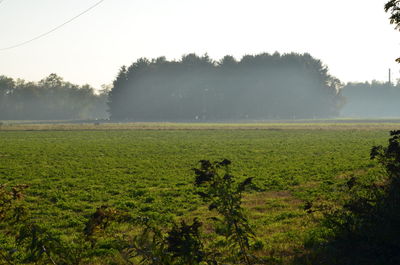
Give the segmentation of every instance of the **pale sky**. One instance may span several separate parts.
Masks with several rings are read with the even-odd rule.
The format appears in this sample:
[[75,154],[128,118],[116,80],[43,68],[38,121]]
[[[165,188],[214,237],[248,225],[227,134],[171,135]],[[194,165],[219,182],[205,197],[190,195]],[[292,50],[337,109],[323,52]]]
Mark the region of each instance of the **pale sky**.
[[[385,0],[206,0],[106,0],[94,9],[67,25],[47,36],[21,47],[0,52],[0,75],[37,81],[52,73],[57,73],[66,80],[78,84],[89,84],[97,88],[102,84],[110,84],[116,76],[121,65],[129,65],[141,57],[154,58],[165,55],[169,59],[179,59],[182,55],[194,52],[201,55],[207,52],[212,59],[219,59],[226,55],[232,55],[239,59],[246,54],[295,52],[300,53],[308,52],[328,66],[331,74],[345,82],[354,81],[388,80],[388,69],[392,68],[393,80],[400,78],[400,65],[394,62],[395,58],[400,57],[400,33],[388,22],[388,16],[383,9]],[[5,0],[0,3],[0,49],[23,42],[41,34],[61,24],[93,5],[99,0]]]

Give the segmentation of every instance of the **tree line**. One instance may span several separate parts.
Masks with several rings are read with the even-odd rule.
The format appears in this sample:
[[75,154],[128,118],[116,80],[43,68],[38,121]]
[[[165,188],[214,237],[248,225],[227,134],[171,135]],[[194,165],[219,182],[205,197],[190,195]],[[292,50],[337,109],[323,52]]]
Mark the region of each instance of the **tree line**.
[[190,121],[201,120],[205,121],[286,119],[301,118],[327,118],[337,116],[343,100],[339,92],[341,84],[339,80],[329,74],[326,66],[320,61],[307,54],[281,54],[277,53],[271,54],[266,53],[255,55],[246,55],[239,62],[233,56],[226,56],[219,61],[214,61],[207,55],[199,56],[195,54],[184,55],[180,60],[167,61],[165,57],[150,60],[145,58],[139,59],[128,67],[122,67],[113,83],[113,87],[109,95],[109,107],[111,119],[118,120],[147,121]]
[[364,117],[368,118],[391,117],[400,117],[400,110],[399,106],[400,98],[400,83],[393,84],[386,82],[371,81],[373,82],[357,83],[348,83],[342,90],[342,94],[346,101],[341,111],[341,115],[347,117]]
[[106,102],[107,102],[107,91],[103,90],[100,94],[96,94],[94,89],[88,85],[79,86],[65,81],[59,76],[55,74],[52,74],[38,82],[30,82],[20,79],[15,80],[5,76],[0,76],[0,120],[72,120],[95,119],[103,119],[108,117]]
[[240,61],[229,55],[216,62],[206,55],[200,56],[194,54],[185,55],[179,60],[168,61],[165,57],[150,60],[145,58],[139,59],[128,67],[122,67],[110,88],[105,88],[98,93],[88,85],[81,86],[65,81],[58,75],[52,74],[38,82],[29,82],[0,75],[0,120],[77,120],[106,119],[130,121],[228,121],[329,118],[342,116],[360,118],[400,117],[400,110],[397,105],[400,100],[400,83],[394,84],[375,81],[371,82],[342,84],[338,79],[330,75],[326,66],[320,61],[307,54],[269,54],[265,53],[257,55],[246,55]]

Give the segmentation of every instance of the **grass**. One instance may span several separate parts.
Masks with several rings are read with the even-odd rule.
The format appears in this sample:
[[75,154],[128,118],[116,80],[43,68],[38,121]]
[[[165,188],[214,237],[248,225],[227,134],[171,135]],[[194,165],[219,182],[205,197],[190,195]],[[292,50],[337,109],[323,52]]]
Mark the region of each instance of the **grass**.
[[50,123],[41,121],[8,121],[0,122],[0,131],[51,131],[92,130],[96,131],[111,130],[239,130],[294,130],[302,129],[309,130],[392,130],[398,128],[400,121],[395,119],[372,120],[350,119],[333,119],[329,120],[303,120],[281,121],[259,122],[229,123],[180,123],[158,122],[132,122],[114,123],[101,121],[97,122],[76,122],[54,121]]
[[197,166],[200,159],[214,160],[227,158],[233,161],[232,172],[234,176],[255,177],[255,183],[263,191],[247,193],[244,204],[254,227],[264,246],[260,254],[278,262],[285,262],[300,251],[308,230],[315,225],[315,220],[303,210],[304,203],[330,191],[339,183],[356,174],[378,174],[380,169],[369,158],[369,151],[372,145],[384,144],[387,140],[388,130],[399,126],[395,123],[381,124],[307,124],[146,124],[115,124],[87,125],[65,124],[3,125],[0,130],[0,183],[15,184],[23,183],[31,185],[27,192],[28,204],[33,213],[33,218],[63,233],[80,233],[88,216],[99,206],[107,205],[130,212],[135,215],[149,215],[161,221],[198,216],[205,220],[209,215],[200,199],[194,192],[192,168]]

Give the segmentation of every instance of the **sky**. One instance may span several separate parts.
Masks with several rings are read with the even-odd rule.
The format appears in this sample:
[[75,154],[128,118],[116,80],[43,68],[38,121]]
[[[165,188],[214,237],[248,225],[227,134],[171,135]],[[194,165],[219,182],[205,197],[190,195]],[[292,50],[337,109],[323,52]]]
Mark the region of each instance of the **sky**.
[[207,53],[212,58],[218,60],[227,55],[232,55],[238,59],[247,54],[270,53],[277,51],[281,53],[309,53],[314,57],[320,59],[329,69],[330,73],[344,82],[349,82],[379,80],[384,81],[388,80],[388,68],[392,69],[392,80],[400,79],[400,65],[395,62],[395,58],[400,57],[400,32],[395,30],[388,20],[389,15],[382,10],[386,0],[234,0],[106,0],[92,10],[54,32],[33,42],[13,49],[1,50],[33,38],[61,24],[95,4],[99,0],[2,0],[0,5],[0,74],[15,78],[21,78],[31,81],[38,81],[52,73],[60,75],[67,81],[81,85],[89,84],[99,90],[102,84],[112,84],[121,66],[131,64],[140,57],[155,58],[164,56],[168,59],[179,59],[183,54],[194,53],[201,55]]

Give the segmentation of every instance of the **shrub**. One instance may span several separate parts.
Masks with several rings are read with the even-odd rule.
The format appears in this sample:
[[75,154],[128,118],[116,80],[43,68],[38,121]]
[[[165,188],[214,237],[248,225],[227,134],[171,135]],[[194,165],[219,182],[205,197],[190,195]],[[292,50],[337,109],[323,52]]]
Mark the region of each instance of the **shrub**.
[[232,259],[237,262],[237,258],[242,262],[246,264],[253,264],[253,258],[250,254],[250,239],[253,239],[255,235],[249,224],[248,220],[241,205],[242,201],[242,193],[252,182],[252,178],[248,178],[241,182],[236,182],[234,176],[230,174],[229,166],[232,162],[226,159],[219,162],[217,161],[213,163],[207,160],[200,161],[202,167],[193,169],[195,172],[195,185],[203,189],[197,193],[204,199],[204,201],[209,203],[209,210],[214,210],[223,217],[221,218],[213,218],[219,228],[217,232],[226,237],[229,249],[233,254]]
[[368,182],[364,180],[353,177],[346,182],[343,195],[345,199],[340,207],[329,207],[323,211],[324,217],[322,224],[318,231],[313,231],[314,235],[308,243],[313,251],[309,258],[313,264],[382,264],[391,265],[400,264],[400,131],[391,131],[388,147],[376,146],[371,149],[371,159],[375,159],[384,169],[386,174],[377,180]]

